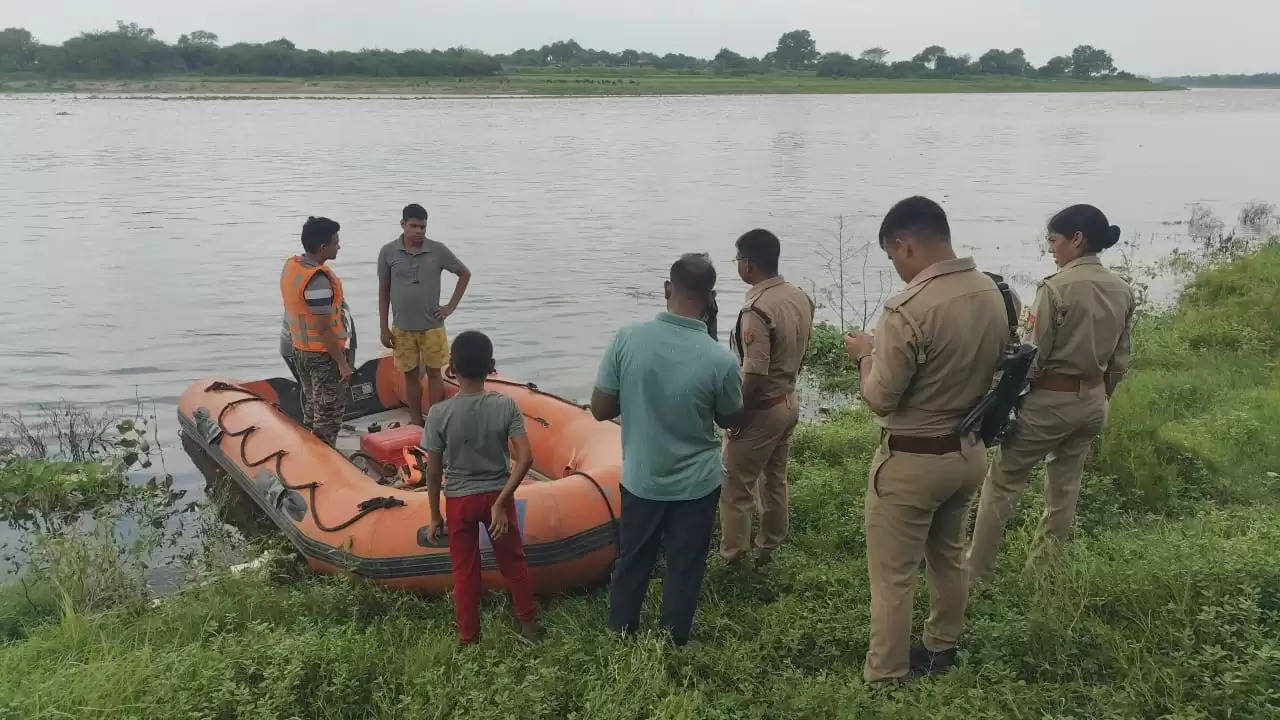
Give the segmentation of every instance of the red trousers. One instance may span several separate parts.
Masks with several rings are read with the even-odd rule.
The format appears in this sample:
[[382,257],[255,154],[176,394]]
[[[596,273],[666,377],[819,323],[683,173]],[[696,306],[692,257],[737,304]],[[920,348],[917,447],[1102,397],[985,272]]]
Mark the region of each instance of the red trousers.
[[[460,640],[465,643],[478,641],[480,626],[481,562],[479,525],[483,523],[488,529],[493,505],[500,493],[491,492],[459,497],[447,497],[445,510],[453,581],[455,618]],[[511,596],[517,620],[525,622],[535,619],[537,612],[525,558],[514,501],[509,501],[506,508],[509,525],[508,531],[501,538],[491,539],[493,553]]]

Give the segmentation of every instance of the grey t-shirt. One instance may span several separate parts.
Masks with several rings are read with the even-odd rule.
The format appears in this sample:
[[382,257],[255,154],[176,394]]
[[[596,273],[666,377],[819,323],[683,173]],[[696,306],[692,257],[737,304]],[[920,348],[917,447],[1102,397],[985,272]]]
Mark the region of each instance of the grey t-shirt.
[[522,413],[513,399],[495,392],[488,391],[481,393],[459,394],[429,409],[421,445],[428,451],[442,455],[446,481],[444,491],[445,497],[458,497],[502,490],[509,476],[508,438],[526,434]]
[[381,248],[377,263],[379,283],[389,282],[393,326],[401,330],[415,332],[443,327],[443,322],[434,317],[434,313],[440,306],[441,270],[447,270],[456,275],[466,272],[466,268],[446,246],[429,238],[425,239],[421,249],[414,252],[407,250],[401,236]]

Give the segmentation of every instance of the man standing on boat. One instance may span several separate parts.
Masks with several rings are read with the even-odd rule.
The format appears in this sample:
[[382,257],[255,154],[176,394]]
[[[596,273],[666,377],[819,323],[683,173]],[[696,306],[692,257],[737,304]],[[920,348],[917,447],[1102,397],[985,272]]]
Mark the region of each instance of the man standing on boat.
[[667,310],[655,319],[620,329],[603,355],[591,401],[592,415],[601,422],[621,416],[623,463],[618,555],[611,578],[609,627],[625,634],[638,629],[642,605],[660,546],[665,550],[665,569],[660,623],[678,646],[688,642],[703,577],[724,470],[714,427],[737,428],[742,418],[741,380],[731,353],[710,337],[702,317],[711,301],[716,273],[705,254],[685,254],[672,266],[666,286]]
[[[305,405],[306,399],[302,376],[299,370],[290,327],[288,312],[282,314],[282,326],[280,340],[280,352],[283,360],[299,387],[299,394],[300,406]],[[341,305],[342,322],[347,334],[345,353],[349,364],[354,372],[357,367],[355,356],[357,347],[357,336],[353,320],[348,303],[344,299]]]
[[346,351],[347,332],[342,319],[343,293],[341,281],[326,262],[336,258],[339,248],[339,223],[324,217],[310,217],[304,224],[301,237],[304,254],[289,258],[285,263],[280,280],[280,289],[301,386],[303,425],[328,444],[333,445],[339,432],[345,407],[347,382],[352,372]]
[[[428,380],[429,401],[432,406],[444,398],[444,388],[441,370],[448,362],[449,348],[444,322],[456,309],[470,281],[471,272],[445,245],[426,237],[427,212],[420,204],[409,204],[402,211],[402,235],[381,248],[377,262],[379,282],[379,314],[382,345],[392,349],[395,366],[404,376],[411,425],[423,425],[420,368],[424,369]],[[459,277],[451,298],[447,305],[440,306],[440,280],[443,269]],[[394,324],[389,322],[389,309],[394,316]]]
[[750,548],[752,509],[758,508],[761,523],[755,539],[754,560],[758,566],[767,563],[788,533],[787,467],[793,431],[799,420],[799,407],[795,394],[796,380],[808,346],[815,308],[809,297],[778,274],[780,242],[772,232],[754,228],[736,240],[737,275],[750,286],[729,340],[741,368],[743,401],[747,413],[742,427],[726,436],[723,451],[725,478],[719,505],[721,528],[720,554],[728,563],[742,559]]

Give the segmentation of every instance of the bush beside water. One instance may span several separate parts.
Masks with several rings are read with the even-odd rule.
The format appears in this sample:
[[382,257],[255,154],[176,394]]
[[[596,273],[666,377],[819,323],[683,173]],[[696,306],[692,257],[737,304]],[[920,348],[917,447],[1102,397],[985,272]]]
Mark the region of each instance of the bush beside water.
[[[878,434],[865,410],[851,410],[799,430],[792,469],[793,538],[774,564],[760,571],[729,569],[713,556],[692,645],[675,650],[651,634],[621,641],[604,631],[607,603],[603,590],[542,600],[549,637],[536,646],[517,638],[504,597],[486,597],[481,646],[457,648],[448,598],[420,598],[339,577],[281,573],[278,567],[234,576],[224,572],[152,607],[134,584],[97,601],[59,590],[40,572],[0,592],[0,717],[397,718],[777,718],[781,717],[1262,718],[1280,714],[1280,447],[1280,370],[1276,363],[1280,310],[1280,247],[1274,246],[1198,274],[1173,310],[1144,314],[1137,325],[1132,373],[1113,400],[1111,420],[1085,481],[1076,540],[1056,570],[1027,574],[1021,567],[1043,498],[1033,488],[1007,531],[1004,555],[994,582],[972,598],[962,667],[947,677],[898,688],[869,689],[860,680],[869,619],[862,514],[866,465]],[[814,344],[829,381],[849,387],[828,331]],[[88,574],[110,572],[67,548],[59,556]],[[916,598],[917,628],[928,599],[922,584]],[[93,547],[92,534],[74,542]]]

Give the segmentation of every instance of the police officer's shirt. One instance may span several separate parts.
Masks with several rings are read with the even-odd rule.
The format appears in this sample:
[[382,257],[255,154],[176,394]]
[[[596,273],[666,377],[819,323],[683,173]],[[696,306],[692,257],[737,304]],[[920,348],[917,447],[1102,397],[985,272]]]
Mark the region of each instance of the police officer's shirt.
[[904,290],[887,299],[876,331],[871,373],[863,399],[878,416],[879,424],[893,434],[921,437],[949,436],[963,417],[990,388],[1000,355],[1009,337],[1008,315],[1000,291],[991,279],[977,270],[972,257],[938,262],[916,275]]
[[1035,301],[1027,323],[1038,352],[1032,371],[1032,377],[1048,372],[1084,378],[1105,376],[1108,392],[1112,391],[1128,369],[1131,345],[1130,337],[1135,301],[1132,290],[1126,282],[1104,266],[1096,255],[1087,255],[1068,263],[1057,273],[1048,277],[1038,285]]
[[813,319],[812,303],[806,294],[778,275],[751,286],[746,295],[746,303],[739,316],[737,337],[742,344],[739,349],[742,373],[767,377],[761,388],[761,400],[792,394],[795,389],[797,376],[807,350]]

